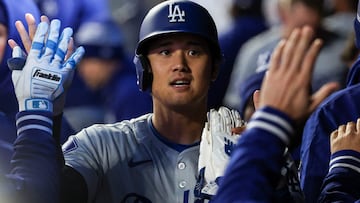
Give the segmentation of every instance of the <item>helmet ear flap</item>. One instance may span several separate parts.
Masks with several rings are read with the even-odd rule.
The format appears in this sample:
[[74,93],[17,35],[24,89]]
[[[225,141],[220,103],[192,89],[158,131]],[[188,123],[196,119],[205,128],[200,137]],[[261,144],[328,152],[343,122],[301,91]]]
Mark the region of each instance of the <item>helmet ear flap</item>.
[[149,88],[150,88],[152,81],[152,75],[150,71],[150,64],[148,60],[144,55],[140,54],[138,55],[136,54],[133,61],[135,65],[136,69],[137,77],[137,83],[141,91],[145,91]]

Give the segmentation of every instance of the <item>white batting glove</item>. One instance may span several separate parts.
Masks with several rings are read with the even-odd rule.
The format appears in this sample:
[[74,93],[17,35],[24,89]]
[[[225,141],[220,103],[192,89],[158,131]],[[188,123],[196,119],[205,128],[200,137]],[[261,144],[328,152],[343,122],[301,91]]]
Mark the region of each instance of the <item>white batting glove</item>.
[[220,107],[218,111],[212,108],[208,114],[208,120],[203,130],[200,145],[200,153],[198,166],[199,174],[198,182],[196,190],[197,196],[209,199],[216,194],[218,187],[218,179],[222,176],[227,165],[232,151],[235,146],[240,135],[236,134],[232,134],[232,128],[241,127],[246,123],[241,118],[240,114],[236,110],[231,110],[225,107]]
[[[68,60],[64,61],[66,53],[68,49],[69,42],[73,32],[71,28],[65,28],[59,38],[60,32],[60,20],[52,20],[50,26],[45,22],[41,22],[38,27],[33,41],[32,46],[23,68],[21,67],[23,62],[24,54],[19,46],[14,48],[12,61],[17,61],[16,65],[12,65],[15,63],[9,63],[9,68],[12,69],[12,79],[19,105],[19,111],[30,110],[43,110],[52,112],[56,115],[58,111],[62,111],[64,100],[60,98],[65,96],[63,93],[70,84],[72,79],[74,69],[76,65],[81,59],[84,53],[84,49],[80,47],[74,52]],[[53,105],[54,100],[62,102],[56,102],[54,108]]]

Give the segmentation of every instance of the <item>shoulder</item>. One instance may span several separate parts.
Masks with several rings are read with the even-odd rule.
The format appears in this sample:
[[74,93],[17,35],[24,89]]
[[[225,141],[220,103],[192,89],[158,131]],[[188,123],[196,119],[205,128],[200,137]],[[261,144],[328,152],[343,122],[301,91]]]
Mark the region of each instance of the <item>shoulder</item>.
[[129,120],[125,120],[112,124],[95,124],[82,130],[74,136],[71,136],[73,142],[75,141],[79,145],[94,145],[95,143],[102,144],[117,142],[118,143],[126,143],[131,142],[129,143],[139,142],[139,140],[143,139],[151,133],[150,127],[148,122],[152,114],[148,114]]

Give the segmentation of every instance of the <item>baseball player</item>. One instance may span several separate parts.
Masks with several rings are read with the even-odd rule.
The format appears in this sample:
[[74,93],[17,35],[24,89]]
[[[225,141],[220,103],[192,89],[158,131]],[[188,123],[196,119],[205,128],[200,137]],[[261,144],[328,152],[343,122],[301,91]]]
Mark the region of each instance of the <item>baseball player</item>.
[[142,24],[134,61],[136,65],[139,86],[142,91],[150,91],[153,99],[153,113],[111,125],[95,125],[82,131],[70,138],[63,146],[65,162],[65,173],[70,174],[65,177],[64,181],[73,180],[71,185],[65,185],[65,202],[171,202],[195,202],[194,190],[198,168],[199,148],[200,139],[206,119],[207,107],[207,93],[212,80],[215,80],[219,63],[221,58],[215,23],[205,8],[191,1],[177,0],[171,0],[159,4],[150,10],[145,17]]

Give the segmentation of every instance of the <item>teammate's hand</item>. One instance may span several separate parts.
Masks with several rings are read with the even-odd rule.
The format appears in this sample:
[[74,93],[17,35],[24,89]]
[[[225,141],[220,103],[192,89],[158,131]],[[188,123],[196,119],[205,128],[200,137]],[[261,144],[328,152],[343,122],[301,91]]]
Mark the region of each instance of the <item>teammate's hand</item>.
[[229,109],[225,107],[220,107],[218,111],[212,108],[208,114],[208,121],[205,125],[201,138],[200,149],[199,163],[198,167],[199,171],[199,175],[197,189],[198,195],[207,198],[209,198],[216,193],[218,186],[218,180],[223,174],[231,153],[240,135],[238,134],[233,134],[233,132],[241,132],[236,130],[242,129],[244,122],[237,111]]
[[267,106],[277,109],[285,113],[296,121],[302,120],[308,117],[313,111],[327,96],[338,88],[338,84],[334,82],[326,84],[319,90],[315,94],[311,95],[311,81],[314,64],[317,56],[322,45],[322,41],[318,39],[313,40],[314,34],[313,30],[310,27],[306,26],[302,29],[296,28],[287,40],[282,40],[275,49],[270,60],[270,66],[264,78],[260,93],[259,108]]
[[[30,52],[32,42],[37,28],[37,24],[36,20],[32,14],[28,13],[25,15],[26,24],[27,22],[28,32],[26,29],[22,22],[23,21],[17,21],[15,22],[15,26],[19,34],[23,45],[25,49],[26,55]],[[8,42],[9,46],[13,49],[18,45],[15,40],[11,39],[9,39]],[[41,15],[41,22],[45,22],[50,23],[48,17],[43,15],[42,17]]]
[[348,122],[346,125],[342,125],[338,127],[338,129],[331,133],[330,141],[331,147],[331,153],[334,153],[341,150],[353,150],[359,152],[360,152],[360,119],[358,119],[356,123],[352,122]]
[[[72,30],[71,28],[65,28],[60,37],[60,20],[52,20],[49,28],[48,22],[41,22],[37,28],[24,68],[21,70],[15,69],[12,73],[12,78],[14,85],[16,94],[19,104],[19,111],[28,110],[42,110],[53,111],[52,105],[54,100],[60,96],[71,79],[75,66],[80,60],[85,50],[81,46],[71,56],[68,60],[64,61],[66,53],[68,52],[68,47],[71,42]],[[19,48],[14,49],[13,56],[19,55]]]

